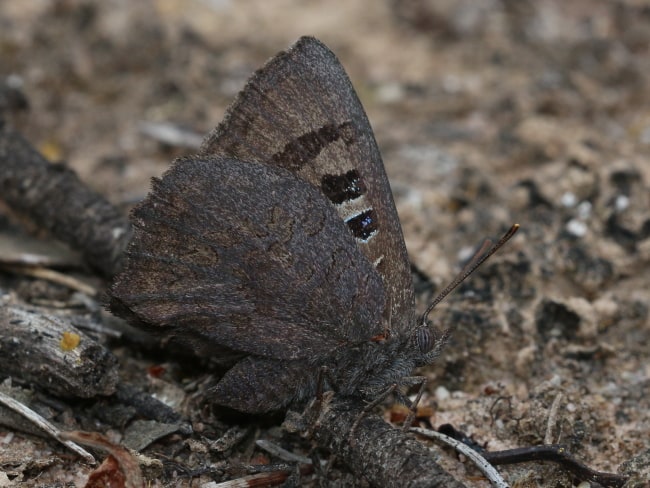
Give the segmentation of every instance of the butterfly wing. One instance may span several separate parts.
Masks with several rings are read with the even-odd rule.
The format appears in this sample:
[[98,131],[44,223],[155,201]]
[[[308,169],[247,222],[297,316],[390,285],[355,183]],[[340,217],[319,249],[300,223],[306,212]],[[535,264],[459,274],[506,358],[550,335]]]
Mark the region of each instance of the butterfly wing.
[[154,180],[152,192],[133,211],[134,236],[128,248],[125,269],[116,278],[110,292],[110,308],[133,323],[150,328],[170,339],[187,343],[202,352],[216,351],[221,347],[266,358],[289,360],[321,357],[341,345],[367,340],[381,332],[381,313],[386,302],[381,278],[359,249],[335,210],[314,187],[282,168],[216,156],[179,159],[160,180]]
[[304,36],[290,48],[274,57],[254,75],[229,109],[223,121],[206,139],[200,152],[205,155],[223,155],[285,168],[317,188],[334,206],[365,257],[375,266],[382,278],[387,297],[386,308],[383,313],[383,325],[397,332],[410,330],[413,324],[414,294],[408,258],[398,217],[379,151],[366,115],[345,71],[334,54],[318,40]]

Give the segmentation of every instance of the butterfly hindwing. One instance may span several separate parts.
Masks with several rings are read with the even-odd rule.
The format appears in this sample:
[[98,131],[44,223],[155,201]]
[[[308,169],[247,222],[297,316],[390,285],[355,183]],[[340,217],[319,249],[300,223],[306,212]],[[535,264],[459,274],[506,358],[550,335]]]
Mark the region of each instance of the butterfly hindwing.
[[389,310],[383,310],[383,325],[399,333],[410,330],[413,323],[414,295],[409,263],[397,214],[379,151],[366,115],[343,68],[333,53],[316,39],[304,37],[288,50],[277,55],[254,75],[229,109],[223,121],[206,139],[201,150],[202,155],[221,155],[287,169],[317,189],[334,207],[366,259],[375,266],[383,280]]
[[282,168],[217,156],[199,156],[176,161],[162,179],[154,182],[152,192],[133,210],[134,237],[128,249],[125,270],[117,277],[111,290],[111,308],[136,323],[147,326],[170,338],[176,337],[204,351],[212,345],[262,357],[285,360],[322,357],[340,345],[364,341],[381,332],[381,314],[385,301],[382,281],[375,269],[361,253],[336,212],[317,189]]

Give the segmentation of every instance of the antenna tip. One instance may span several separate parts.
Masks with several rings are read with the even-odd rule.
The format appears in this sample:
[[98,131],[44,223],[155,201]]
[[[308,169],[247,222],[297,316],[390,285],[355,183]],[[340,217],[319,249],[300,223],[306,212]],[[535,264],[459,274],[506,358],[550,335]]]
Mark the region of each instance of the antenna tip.
[[504,236],[504,242],[508,240],[511,237],[519,230],[520,226],[520,224],[516,223],[514,223],[506,233]]

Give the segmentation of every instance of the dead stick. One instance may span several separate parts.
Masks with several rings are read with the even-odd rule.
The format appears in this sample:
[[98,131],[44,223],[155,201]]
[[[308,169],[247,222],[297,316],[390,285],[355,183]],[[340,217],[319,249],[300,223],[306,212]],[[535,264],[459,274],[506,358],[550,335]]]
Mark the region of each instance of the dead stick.
[[14,211],[31,219],[40,227],[46,229],[55,237],[81,252],[88,264],[110,277],[117,271],[122,252],[130,238],[131,232],[128,219],[103,197],[87,187],[72,170],[50,163],[40,154],[17,132],[9,127],[7,123],[0,120],[0,196]]
[[[96,395],[109,395],[114,392],[118,381],[117,366],[117,359],[103,346],[71,325],[65,316],[57,316],[43,309],[2,300],[0,304],[0,377],[11,376],[38,386],[46,391],[60,396],[90,398]],[[66,332],[77,339],[79,344],[61,345]]]
[[353,431],[354,443],[348,442],[350,431],[363,410],[363,406],[353,402],[335,401],[324,409],[318,421],[313,427],[314,438],[319,446],[328,450],[344,461],[356,476],[367,479],[373,486],[390,487],[437,487],[460,488],[465,486],[456,480],[435,462],[431,451],[411,435],[397,428],[391,426],[375,415],[364,416]]

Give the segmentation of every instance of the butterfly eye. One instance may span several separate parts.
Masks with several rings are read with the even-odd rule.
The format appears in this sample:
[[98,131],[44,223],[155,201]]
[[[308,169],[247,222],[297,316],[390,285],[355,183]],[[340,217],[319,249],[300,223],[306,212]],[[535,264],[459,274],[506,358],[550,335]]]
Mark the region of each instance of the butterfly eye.
[[425,354],[431,351],[434,347],[435,339],[431,331],[428,327],[419,327],[416,331],[416,335],[415,337],[416,343],[421,353]]

